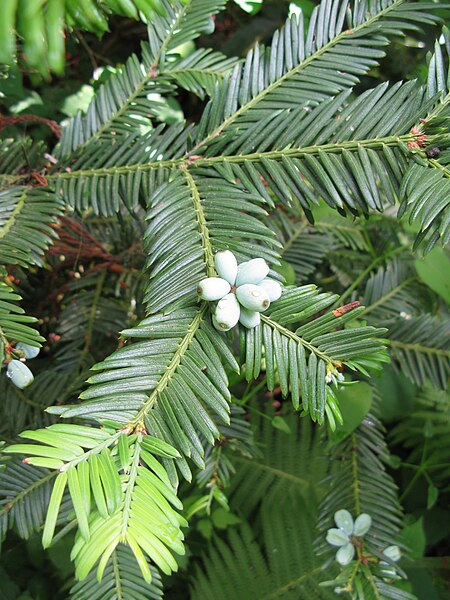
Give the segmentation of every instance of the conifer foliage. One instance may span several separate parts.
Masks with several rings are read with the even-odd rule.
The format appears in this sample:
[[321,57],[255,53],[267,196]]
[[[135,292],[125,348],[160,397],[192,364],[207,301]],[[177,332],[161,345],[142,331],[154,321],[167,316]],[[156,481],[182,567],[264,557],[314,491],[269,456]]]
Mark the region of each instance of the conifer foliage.
[[[205,468],[218,480],[234,461],[216,450],[228,442],[251,462],[240,400],[231,386],[245,379],[250,390],[255,380],[290,400],[290,411],[329,432],[346,419],[340,400],[340,385],[367,379],[389,360],[418,386],[426,382],[444,389],[448,378],[448,320],[427,313],[428,299],[411,304],[407,287],[420,285],[407,260],[366,263],[358,273],[346,271],[338,256],[367,250],[367,232],[360,228],[368,217],[389,221],[395,213],[416,227],[415,247],[426,253],[449,240],[450,80],[447,68],[450,37],[445,28],[430,60],[427,85],[414,81],[379,85],[358,95],[353,87],[382,57],[392,37],[425,23],[437,25],[432,3],[391,0],[321,0],[306,26],[302,16],[289,18],[267,47],[257,43],[242,60],[201,48],[182,58],[176,48],[210,30],[213,16],[226,6],[223,0],[129,2],[130,10],[149,9],[148,40],[97,92],[86,113],[77,115],[66,124],[49,163],[40,163],[41,152],[29,142],[35,178],[23,161],[23,140],[3,140],[0,161],[0,263],[4,265],[0,287],[0,354],[3,361],[1,402],[15,409],[49,405],[37,430],[30,414],[8,431],[0,482],[0,532],[14,526],[22,538],[41,531],[44,548],[58,542],[63,531],[76,531],[71,557],[75,565],[74,599],[115,597],[116,586],[128,591],[127,598],[161,598],[160,573],[171,575],[179,566],[190,521],[177,492]],[[409,598],[379,566],[382,542],[396,544],[402,518],[394,487],[372,446],[384,447],[380,422],[369,415],[331,454],[354,454],[364,482],[385,489],[388,528],[377,518],[379,503],[370,490],[356,500],[347,498],[356,475],[347,464],[333,465],[334,477],[343,478],[325,493],[319,525],[323,553],[326,529],[337,509],[372,511],[374,522],[369,538],[377,563],[366,562],[350,583],[361,598]],[[12,360],[28,360],[19,343],[38,348],[44,341],[20,306],[19,280],[62,257],[76,256],[84,238],[91,245],[89,272],[60,291],[67,299],[58,317],[62,338],[48,369],[38,370],[34,384],[21,392],[3,374]],[[239,325],[225,335],[213,327],[211,304],[198,298],[197,287],[202,278],[217,277],[213,256],[219,250],[230,250],[240,263],[261,257],[270,265],[270,276],[283,284],[282,297],[271,304],[254,329]],[[207,100],[199,122],[166,125],[159,116],[160,99],[175,95],[180,88]],[[308,277],[326,256],[345,289],[343,297],[308,283]],[[230,542],[242,551],[250,535],[245,527]],[[304,510],[309,498],[285,501],[287,511]],[[223,542],[217,542],[210,567],[216,569],[219,553],[230,559]],[[194,597],[206,598],[207,576],[197,579]],[[133,581],[142,579],[142,595],[133,596]],[[268,499],[261,513],[267,537]],[[312,226],[319,205],[327,216]],[[305,519],[297,528],[313,536]],[[330,594],[310,583],[319,598]],[[137,260],[127,251],[131,246],[139,248]],[[208,484],[218,498],[222,486]],[[211,459],[229,461],[212,468]],[[313,450],[304,444],[305,462]],[[285,516],[272,524],[285,528]],[[286,263],[293,264],[294,278],[286,270]],[[254,560],[264,560],[253,546]],[[30,306],[30,288],[23,291]]]

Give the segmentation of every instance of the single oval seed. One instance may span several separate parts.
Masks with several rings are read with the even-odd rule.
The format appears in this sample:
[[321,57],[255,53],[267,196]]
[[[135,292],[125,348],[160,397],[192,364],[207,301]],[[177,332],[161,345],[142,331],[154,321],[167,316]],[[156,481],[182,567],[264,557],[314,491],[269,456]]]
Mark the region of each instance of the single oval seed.
[[247,309],[242,306],[240,313],[239,322],[248,329],[252,329],[259,325],[261,320],[260,316],[260,312],[255,311],[251,311]]
[[264,312],[269,306],[270,300],[268,294],[264,289],[254,284],[245,284],[237,288],[236,293],[237,298],[244,307],[252,311]]
[[221,330],[229,330],[237,324],[240,316],[240,311],[241,311],[239,303],[234,293],[230,293],[220,300],[216,308],[215,315],[215,319]]
[[225,251],[220,251],[215,255],[214,260],[215,268],[219,276],[228,282],[229,284],[234,285],[236,279],[238,268],[237,261],[235,256],[232,252],[228,250],[223,250]]
[[24,352],[26,358],[28,359],[32,359],[36,357],[39,353],[40,352],[40,348],[34,347],[27,344],[21,342],[16,345],[16,349]]
[[239,265],[236,280],[236,286],[238,287],[245,284],[258,284],[266,277],[269,272],[269,266],[265,260],[261,258],[256,258]]
[[278,282],[274,280],[269,278],[264,278],[258,285],[264,289],[267,293],[271,302],[278,300],[282,294],[282,290],[281,286]]
[[218,277],[210,277],[202,280],[199,284],[197,290],[200,298],[204,300],[213,301],[219,300],[229,293],[231,289],[231,287],[229,283],[223,279]]
[[29,368],[22,362],[18,360],[13,360],[8,363],[7,371],[7,375],[11,380],[14,385],[20,389],[24,389],[32,383],[34,379],[33,375]]

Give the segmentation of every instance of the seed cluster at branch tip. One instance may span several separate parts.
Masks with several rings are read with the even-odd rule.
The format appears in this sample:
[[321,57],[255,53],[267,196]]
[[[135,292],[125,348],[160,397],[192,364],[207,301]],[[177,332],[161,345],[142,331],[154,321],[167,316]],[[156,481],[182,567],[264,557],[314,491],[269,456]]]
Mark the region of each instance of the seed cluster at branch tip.
[[329,544],[333,546],[338,546],[339,548],[336,554],[336,561],[343,566],[348,565],[353,560],[355,553],[355,546],[358,545],[359,541],[369,530],[372,524],[372,520],[371,516],[365,513],[360,514],[354,522],[352,515],[346,509],[341,509],[335,513],[334,518],[337,528],[332,528],[328,530],[326,539]]
[[19,358],[10,358],[4,362],[7,362],[7,370],[6,374],[13,384],[20,389],[23,389],[29,386],[33,382],[34,377],[31,371],[24,362],[27,359],[34,359],[39,353],[39,348],[34,347],[24,343],[18,343],[15,347],[8,350],[5,347],[5,353],[7,357],[16,356]]
[[238,265],[236,258],[232,252],[227,250],[217,252],[214,258],[215,268],[219,276],[206,278],[199,282],[197,291],[200,299],[218,303],[214,307],[212,320],[215,328],[221,331],[228,331],[239,323],[249,329],[256,327],[260,322],[260,313],[265,311],[271,303],[279,299],[282,293],[281,285],[276,281],[267,277],[270,268],[263,258],[256,258]]
[[[372,526],[372,519],[370,515],[366,513],[362,513],[354,520],[349,511],[342,509],[334,513],[334,518],[337,528],[328,529],[326,539],[329,544],[338,548],[335,558],[340,565],[344,567],[351,564],[355,556],[356,550],[358,560],[365,564],[372,562],[379,564],[380,569],[379,573],[385,582],[389,582],[394,581],[400,578],[394,564],[401,559],[401,551],[399,547],[395,545],[388,546],[383,550],[381,555],[374,555],[370,553],[370,547],[364,548],[364,536],[368,533]],[[334,589],[335,593],[340,594],[346,591],[346,588],[338,587]]]

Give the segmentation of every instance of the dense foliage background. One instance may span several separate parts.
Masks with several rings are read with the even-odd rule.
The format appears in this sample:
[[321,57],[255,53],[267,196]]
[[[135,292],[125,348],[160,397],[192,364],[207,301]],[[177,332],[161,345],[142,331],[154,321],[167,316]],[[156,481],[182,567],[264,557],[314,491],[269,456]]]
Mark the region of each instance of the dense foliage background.
[[[282,184],[266,193],[278,207],[264,223],[277,234],[282,259],[276,270],[289,285],[317,284],[321,291],[340,295],[304,317],[320,319],[328,306],[335,310],[359,301],[365,308],[346,326],[383,328],[390,358],[368,359],[358,371],[343,370],[347,385],[334,388],[344,421],[331,428],[329,412],[324,426],[295,414],[279,360],[269,391],[265,364],[254,366],[248,340],[241,339],[242,369],[239,374],[227,369],[233,401],[231,425],[220,425],[221,441],[206,446],[205,471],[192,466],[193,482],[181,479],[179,493],[189,525],[186,555],[180,559],[180,570],[169,577],[155,573],[151,590],[136,592],[145,585],[129,549],[121,546],[116,563],[107,565],[102,591],[95,585],[95,572],[83,583],[76,583],[70,554],[74,541],[76,520],[68,499],[63,500],[63,514],[54,544],[44,551],[41,543],[43,520],[49,500],[48,491],[18,498],[14,486],[30,480],[32,468],[2,455],[0,482],[0,529],[5,536],[0,559],[1,600],[158,598],[163,583],[165,598],[219,599],[224,598],[330,598],[353,577],[344,571],[344,580],[322,588],[317,583],[335,579],[341,570],[325,540],[336,510],[347,508],[355,518],[370,507],[377,521],[374,539],[391,539],[391,531],[396,530],[396,544],[402,548],[401,579],[390,592],[365,586],[371,577],[355,578],[354,598],[409,598],[408,592],[423,600],[444,600],[449,594],[450,400],[448,393],[450,259],[440,243],[430,250],[429,237],[414,245],[420,225],[405,218],[399,221],[393,206],[382,213],[366,209],[360,217],[331,208],[326,187],[316,194],[320,202],[305,214],[286,205]],[[47,406],[73,404],[92,373],[88,370],[124,344],[117,332],[128,330],[145,317],[145,303],[149,301],[144,214],[132,205],[113,216],[94,203],[84,205],[81,191],[64,189],[75,198],[73,213],[62,203],[48,232],[53,241],[41,260],[38,244],[23,251],[35,253],[36,261],[2,259],[1,279],[20,295],[25,313],[38,317],[38,330],[45,340],[39,356],[30,363],[36,381],[23,391],[13,387],[2,370],[0,385],[0,431],[5,444],[16,443],[20,432],[57,423],[57,417],[44,411]],[[2,172],[8,173],[8,160],[15,165],[15,175],[37,188],[45,186],[55,160],[53,149],[69,119],[86,110],[100,87],[111,79],[148,37],[145,19],[110,7],[96,25],[67,20],[65,47],[57,46],[53,62],[27,38],[27,21],[22,17],[17,60],[2,68],[0,82],[0,136]],[[243,57],[257,42],[268,44],[290,14],[303,14],[307,25],[316,4],[309,0],[285,0],[235,1],[213,17],[208,31],[176,48],[187,61],[196,48],[211,48],[224,54],[214,74],[220,79],[234,64],[233,57]],[[445,71],[450,40],[441,23],[423,17],[402,36],[395,36],[376,65],[361,75],[352,92],[357,97],[383,82],[427,81],[430,56],[438,47]],[[136,117],[136,130],[149,131],[151,122],[173,126],[200,121],[215,80],[183,80],[181,74],[170,90],[156,91],[150,99],[152,113]],[[421,160],[442,160],[444,177],[448,178],[448,82],[442,118],[430,132],[437,145],[419,148]],[[7,234],[1,201],[9,183],[6,177],[0,189],[0,245]],[[411,105],[385,108],[400,122]],[[150,22],[167,5],[148,1]],[[429,186],[449,190],[448,182],[430,180]],[[76,160],[88,170],[90,158],[79,155]],[[12,505],[15,511],[12,529],[6,533]],[[446,13],[437,6],[431,13],[445,19]],[[25,224],[16,236],[32,236]],[[4,62],[8,61],[8,48],[1,48]],[[411,98],[421,95],[411,87]],[[429,154],[437,146],[442,154]],[[421,174],[414,181],[420,187]]]

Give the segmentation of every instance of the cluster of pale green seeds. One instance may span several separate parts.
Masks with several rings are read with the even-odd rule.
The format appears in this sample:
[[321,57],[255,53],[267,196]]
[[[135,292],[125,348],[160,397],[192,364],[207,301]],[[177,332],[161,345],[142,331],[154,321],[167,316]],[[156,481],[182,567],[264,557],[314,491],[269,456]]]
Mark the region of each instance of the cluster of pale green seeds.
[[260,313],[264,312],[270,305],[270,303],[279,299],[282,293],[282,288],[278,282],[267,277],[269,270],[269,266],[263,258],[256,258],[238,265],[235,255],[229,249],[217,253],[214,258],[215,269],[220,277],[208,277],[199,282],[198,289],[199,298],[205,300],[218,303],[214,306],[212,320],[215,328],[221,331],[228,331],[239,323],[250,329],[260,324]]
[[[337,527],[328,530],[326,539],[329,544],[338,548],[336,555],[336,560],[340,565],[345,566],[351,563],[354,558],[356,552],[355,547],[359,545],[363,537],[367,534],[370,529],[372,524],[372,517],[366,513],[362,513],[354,520],[349,511],[342,509],[335,512],[334,519]],[[401,552],[398,546],[393,545],[383,549],[383,555],[392,562],[396,562],[400,560],[401,556]],[[380,561],[383,576],[394,578],[397,572],[386,561]]]

